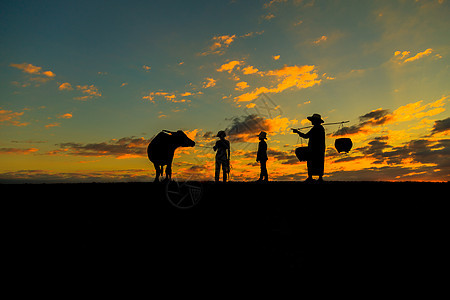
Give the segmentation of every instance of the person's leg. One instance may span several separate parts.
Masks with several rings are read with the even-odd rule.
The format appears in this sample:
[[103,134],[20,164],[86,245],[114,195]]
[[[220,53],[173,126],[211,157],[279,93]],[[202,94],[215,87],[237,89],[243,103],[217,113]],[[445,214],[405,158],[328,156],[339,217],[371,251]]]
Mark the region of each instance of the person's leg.
[[225,162],[222,163],[223,177],[223,182],[227,182],[228,168],[227,163]]
[[215,181],[218,182],[219,180],[220,175],[220,171],[221,163],[217,161],[215,163]]
[[262,174],[263,170],[262,172],[263,168],[263,162],[261,161],[259,161],[260,165],[260,175],[258,180],[256,181],[262,181],[263,179],[263,172]]
[[266,181],[268,181],[267,163],[267,161],[261,161],[261,173],[260,178],[261,178]]

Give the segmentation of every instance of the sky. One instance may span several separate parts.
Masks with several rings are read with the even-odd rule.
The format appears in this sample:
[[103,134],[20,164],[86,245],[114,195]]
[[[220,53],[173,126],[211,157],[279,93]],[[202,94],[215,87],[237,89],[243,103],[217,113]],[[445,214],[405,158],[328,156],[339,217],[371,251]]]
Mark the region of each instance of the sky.
[[[259,167],[255,160],[258,143],[257,135],[262,129],[268,133],[269,180],[304,180],[307,176],[306,163],[299,162],[294,155],[295,148],[307,145],[307,140],[300,139],[291,129],[310,125],[307,117],[318,112],[326,122],[350,121],[343,125],[326,126],[327,144],[324,180],[450,181],[450,64],[450,5],[448,0],[334,1],[317,0],[99,1],[4,1],[0,2],[0,182],[82,182],[153,181],[155,171],[146,154],[147,144],[162,130],[182,130],[197,143],[194,148],[180,148],[176,151],[173,166],[174,178],[184,179],[214,180],[214,145],[218,130],[225,130],[231,143],[231,180],[250,181],[258,179]],[[333,145],[337,138],[351,138],[354,146],[349,153],[338,153]]]

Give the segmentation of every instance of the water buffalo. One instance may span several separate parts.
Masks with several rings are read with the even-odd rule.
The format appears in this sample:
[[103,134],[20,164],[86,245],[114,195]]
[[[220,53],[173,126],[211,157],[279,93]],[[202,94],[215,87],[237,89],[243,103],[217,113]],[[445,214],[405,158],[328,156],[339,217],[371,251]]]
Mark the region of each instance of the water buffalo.
[[154,139],[149,143],[147,150],[148,158],[154,165],[156,171],[156,175],[155,182],[159,182],[159,177],[163,175],[163,166],[167,164],[166,171],[166,180],[171,179],[172,171],[172,163],[174,155],[175,150],[179,147],[191,147],[195,146],[195,142],[190,139],[183,131],[179,130],[175,132],[164,130],[162,132],[158,133]]

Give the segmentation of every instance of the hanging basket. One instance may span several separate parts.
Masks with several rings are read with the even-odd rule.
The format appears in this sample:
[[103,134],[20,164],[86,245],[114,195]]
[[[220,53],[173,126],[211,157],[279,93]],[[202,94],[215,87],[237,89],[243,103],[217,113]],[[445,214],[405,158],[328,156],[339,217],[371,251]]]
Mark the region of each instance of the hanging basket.
[[309,157],[309,152],[310,154],[308,147],[300,147],[295,149],[295,154],[299,160],[300,161],[307,161]]
[[350,138],[340,138],[335,140],[335,147],[336,149],[339,153],[344,152],[348,153],[351,149],[353,145],[353,144]]

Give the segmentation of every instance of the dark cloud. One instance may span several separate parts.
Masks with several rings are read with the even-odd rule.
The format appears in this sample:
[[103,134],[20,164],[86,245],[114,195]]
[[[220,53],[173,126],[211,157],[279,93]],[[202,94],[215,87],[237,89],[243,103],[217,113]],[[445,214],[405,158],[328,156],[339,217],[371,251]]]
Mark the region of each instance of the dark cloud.
[[383,109],[378,109],[365,114],[359,117],[360,123],[348,127],[344,127],[339,129],[333,134],[330,136],[341,136],[349,134],[349,135],[358,133],[364,131],[363,127],[367,125],[381,125],[386,123],[392,119],[392,114],[390,114],[389,110]]
[[336,137],[339,136],[355,134],[361,131],[361,128],[364,126],[360,124],[356,124],[358,125],[354,125],[347,127],[343,127],[339,129],[334,133],[330,136]]
[[432,131],[433,135],[434,133],[443,132],[449,130],[450,130],[450,117],[443,120],[439,120],[435,121],[435,123],[433,127]]
[[[394,147],[388,144],[388,136],[381,136],[375,138],[369,142],[367,146],[354,149],[356,156],[335,160],[334,162],[350,161],[356,159],[365,157],[375,159],[374,163],[377,164],[385,163],[389,165],[381,168],[374,167],[348,173],[348,172],[341,178],[347,178],[344,180],[353,180],[352,176],[364,178],[359,180],[383,180],[392,176],[410,180],[438,180],[445,181],[450,179],[450,139],[443,139],[438,141],[422,138],[409,141],[400,146]],[[418,166],[410,167],[410,163],[415,163],[420,165]],[[408,159],[408,163],[404,162]],[[384,179],[381,175],[385,175]]]
[[377,109],[379,110],[375,110],[368,113],[359,117],[361,123],[366,122],[373,119],[374,122],[379,122],[385,119],[385,117],[389,114],[389,110],[381,109]]
[[377,159],[374,163],[383,163],[385,159],[385,154],[384,150],[388,149],[393,147],[387,144],[388,137],[386,136],[379,136],[381,137],[376,137],[371,141],[367,144],[369,146],[361,147],[354,150],[358,150],[367,156],[370,156]]
[[245,141],[244,135],[255,134],[255,135],[261,131],[268,130],[269,128],[264,118],[255,114],[245,116],[241,117],[237,117],[231,118],[232,123],[230,127],[226,128],[225,131],[229,137],[230,141],[239,142]]
[[126,155],[146,156],[146,149],[151,140],[151,139],[138,138],[134,137],[125,137],[120,139],[114,139],[107,142],[82,144],[70,142],[58,144],[60,149],[52,151],[46,154],[53,155],[59,155],[64,154],[84,156],[113,156],[118,157]]
[[215,137],[212,131],[208,131],[203,134],[203,138],[210,138]]

